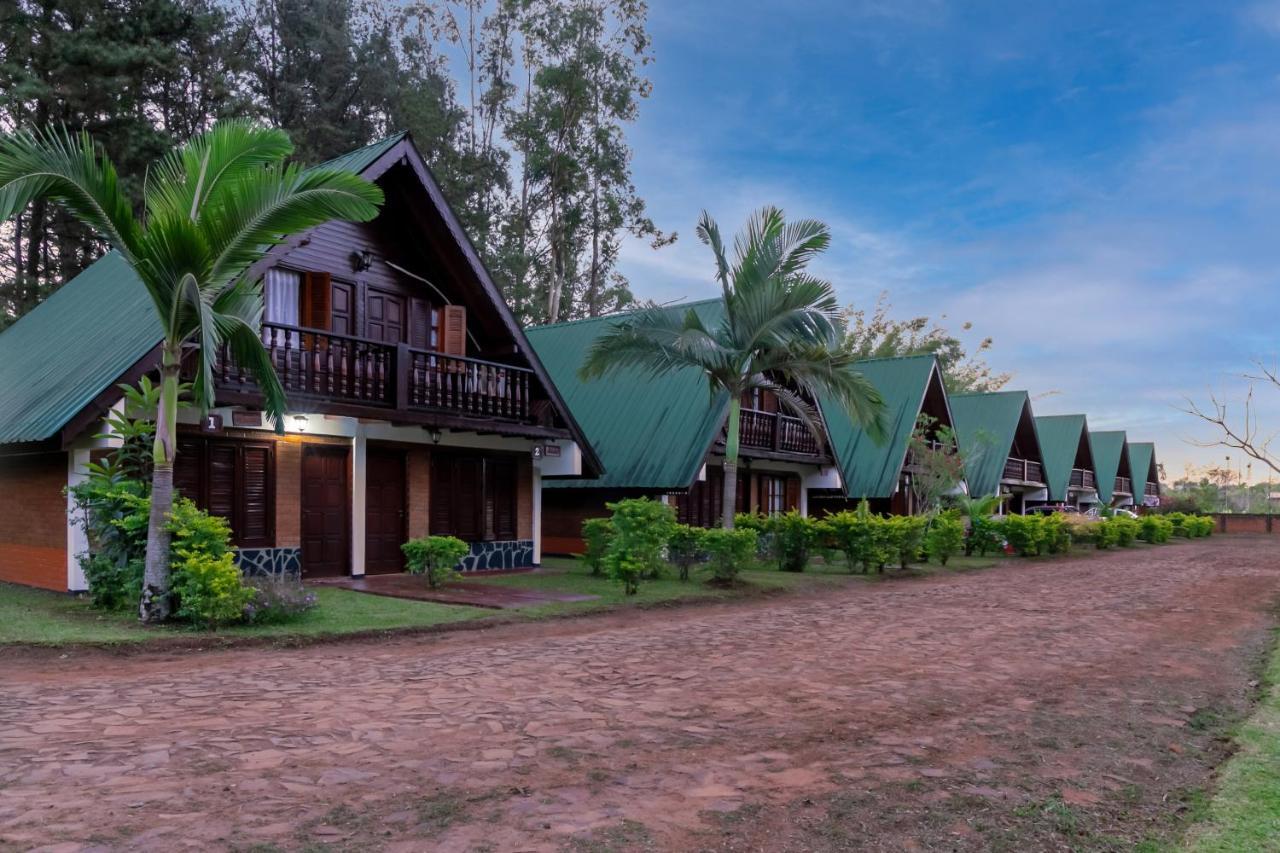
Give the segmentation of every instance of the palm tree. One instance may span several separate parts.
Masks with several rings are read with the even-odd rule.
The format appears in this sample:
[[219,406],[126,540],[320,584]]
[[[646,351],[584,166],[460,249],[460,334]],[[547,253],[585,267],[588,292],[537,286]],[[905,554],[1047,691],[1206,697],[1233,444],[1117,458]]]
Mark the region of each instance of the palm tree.
[[883,433],[881,397],[869,381],[853,368],[854,357],[840,351],[839,309],[832,285],[807,273],[807,264],[830,245],[830,231],[823,223],[809,219],[786,224],[782,210],[768,206],[752,215],[735,241],[733,263],[729,262],[717,223],[704,211],[697,227],[698,238],[713,251],[716,281],[721,285],[724,315],[709,328],[692,308],[683,314],[663,309],[644,309],[621,320],[593,344],[579,373],[587,381],[630,368],[655,376],[691,367],[706,376],[712,399],[729,399],[724,469],[723,526],[732,529],[736,494],[742,395],[757,389],[772,392],[822,443],[826,439],[813,400],[825,395],[845,408],[853,420],[879,438]]
[[[264,302],[260,283],[247,277],[247,269],[269,247],[296,233],[335,218],[363,221],[376,217],[383,195],[378,187],[353,174],[324,168],[306,170],[284,163],[293,150],[286,133],[244,121],[224,121],[172,152],[146,177],[143,217],[139,218],[119,185],[115,167],[87,134],[53,130],[0,135],[0,221],[12,217],[35,199],[51,199],[97,232],[131,266],[150,296],[162,331],[159,402],[153,448],[154,471],[140,616],[145,623],[168,618],[169,533],[167,525],[173,499],[173,472],[180,371],[184,358],[194,371],[192,396],[203,412],[214,402],[213,376],[219,349],[225,344],[235,362],[254,376],[264,396],[264,407],[278,431],[286,404],[284,392],[258,335]],[[111,334],[107,317],[101,333]]]

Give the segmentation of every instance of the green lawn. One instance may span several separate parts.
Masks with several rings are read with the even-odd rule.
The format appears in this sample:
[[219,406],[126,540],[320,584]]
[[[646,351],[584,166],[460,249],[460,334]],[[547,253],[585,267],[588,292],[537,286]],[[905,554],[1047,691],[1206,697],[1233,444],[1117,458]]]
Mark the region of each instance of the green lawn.
[[1197,853],[1252,853],[1256,851],[1280,851],[1280,644],[1276,645],[1262,682],[1263,697],[1253,716],[1241,724],[1235,739],[1238,751],[1220,770],[1217,794],[1211,800],[1205,820],[1189,834],[1185,849]]
[[[626,597],[620,584],[605,577],[593,576],[582,561],[548,557],[541,571],[470,579],[481,583],[591,595],[594,601],[560,602],[502,611],[391,598],[326,587],[316,587],[320,605],[294,622],[277,625],[227,627],[216,632],[203,632],[181,627],[143,627],[130,614],[97,612],[82,598],[0,583],[0,645],[16,643],[54,645],[78,643],[121,644],[169,640],[259,638],[304,638],[376,631],[419,628],[480,619],[538,619],[616,607],[655,605],[682,600],[711,600],[880,580],[904,574],[893,568],[884,576],[849,575],[840,559],[828,563],[816,558],[804,573],[783,573],[761,563],[741,573],[738,588],[726,589],[707,585],[707,572],[695,572],[692,580],[684,583],[672,577],[642,582],[638,595]],[[955,557],[945,570],[935,565],[913,566],[910,575],[988,568],[1003,558]]]

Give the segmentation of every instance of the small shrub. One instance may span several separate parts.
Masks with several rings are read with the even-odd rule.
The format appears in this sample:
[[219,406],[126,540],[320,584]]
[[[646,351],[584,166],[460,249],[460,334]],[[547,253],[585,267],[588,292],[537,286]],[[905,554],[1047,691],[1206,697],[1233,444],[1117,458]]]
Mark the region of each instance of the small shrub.
[[244,618],[245,607],[254,597],[256,591],[246,586],[230,552],[219,555],[199,551],[179,552],[173,566],[172,589],[177,601],[176,617],[188,621],[197,627],[212,628],[240,621]]
[[1049,554],[1064,554],[1069,552],[1072,544],[1071,531],[1064,514],[1056,513],[1040,517],[1040,538],[1043,550]]
[[1073,545],[1089,543],[1095,543],[1098,535],[1099,521],[1078,515],[1062,514],[1063,522]]
[[940,565],[945,567],[950,557],[962,551],[964,543],[964,526],[962,521],[951,512],[944,512],[934,517],[929,524],[924,543],[924,548],[929,557],[938,561]]
[[853,573],[860,565],[864,573],[869,573],[872,567],[883,563],[888,557],[882,557],[882,540],[877,534],[877,522],[881,520],[872,515],[864,499],[855,511],[843,510],[824,519],[823,526],[834,547],[844,554],[849,572]]
[[737,528],[733,529],[713,528],[703,532],[702,545],[709,556],[709,564],[715,581],[722,584],[730,584],[735,581],[742,566],[752,559],[756,553],[758,534],[756,530],[749,528]]
[[1016,514],[1005,517],[1003,525],[1006,538],[1009,544],[1019,556],[1027,557],[1039,555],[1045,545],[1046,531],[1043,525],[1043,519],[1038,516],[1025,516]]
[[688,581],[692,565],[699,559],[703,550],[703,542],[706,532],[703,528],[677,523],[672,529],[667,542],[668,559],[677,567],[678,576],[681,581]]
[[1096,534],[1094,539],[1095,547],[1100,550],[1108,549],[1119,546],[1121,535],[1123,531],[1121,527],[1114,524],[1115,518],[1103,518],[1096,522],[1095,530]]
[[1171,512],[1162,516],[1172,524],[1171,533],[1172,536],[1187,538],[1192,536],[1188,522],[1193,517],[1181,512]]
[[402,545],[401,550],[405,554],[407,571],[412,574],[420,574],[424,576],[430,588],[435,588],[450,581],[456,577],[456,567],[459,561],[470,552],[470,547],[466,542],[451,536],[427,536],[412,539]]
[[1113,533],[1114,543],[1120,547],[1132,547],[1140,531],[1140,525],[1138,521],[1125,517],[1113,517],[1105,522]]
[[1164,517],[1156,515],[1144,515],[1138,522],[1140,526],[1139,538],[1149,543],[1155,544],[1168,542],[1173,533],[1174,527],[1173,523]]
[[316,593],[307,589],[299,580],[292,579],[257,578],[249,580],[246,584],[253,590],[253,596],[244,608],[244,621],[257,625],[287,623],[298,618],[315,607],[318,603]]
[[591,574],[597,576],[602,574],[604,557],[613,534],[613,528],[612,521],[608,518],[592,518],[584,521],[582,527],[582,534],[585,545],[583,559],[591,568]]
[[605,505],[614,513],[612,519],[614,534],[608,545],[604,563],[611,577],[623,582],[625,595],[637,594],[640,580],[657,576],[663,565],[663,551],[675,522],[674,512],[669,505],[646,498],[623,500]]
[[818,541],[820,529],[815,521],[794,510],[771,518],[768,530],[772,537],[772,546],[778,562],[778,570],[790,572],[803,572],[809,560],[811,547]]
[[981,557],[989,553],[1000,553],[1003,549],[1005,540],[1002,523],[1000,519],[987,516],[975,516],[970,518],[970,524],[965,549],[966,554],[978,553]]
[[84,528],[89,545],[88,552],[76,555],[88,583],[90,600],[94,607],[107,610],[126,611],[136,608],[141,590],[150,504],[145,483],[136,480],[119,478],[99,468],[85,481],[69,490],[77,511],[72,516],[73,523]]
[[901,569],[907,569],[909,564],[918,560],[923,547],[927,526],[927,519],[920,516],[894,516],[884,520],[884,526],[888,533],[888,543],[892,559],[896,559]]

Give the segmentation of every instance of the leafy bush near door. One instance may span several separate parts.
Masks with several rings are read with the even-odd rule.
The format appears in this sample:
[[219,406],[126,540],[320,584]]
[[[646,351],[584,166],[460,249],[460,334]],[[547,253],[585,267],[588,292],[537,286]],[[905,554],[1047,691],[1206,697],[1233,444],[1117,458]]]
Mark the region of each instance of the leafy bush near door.
[[458,562],[470,552],[470,547],[460,539],[450,536],[426,536],[412,539],[402,545],[401,550],[405,554],[407,571],[412,574],[424,575],[429,588],[436,588],[454,579]]
[[591,518],[582,523],[582,535],[585,546],[583,558],[592,570],[592,575],[602,575],[604,557],[613,534],[613,526],[610,518]]
[[702,546],[709,556],[710,567],[715,581],[724,584],[730,584],[735,581],[742,565],[748,563],[756,553],[758,533],[751,528],[737,528],[731,529],[713,528],[702,532]]
[[692,566],[702,554],[707,531],[701,528],[684,524],[678,524],[673,527],[667,543],[668,560],[677,568],[680,581],[689,581]]
[[938,561],[940,565],[945,567],[950,557],[962,552],[964,545],[965,529],[962,520],[951,512],[945,512],[936,516],[930,521],[924,542],[924,549],[930,558]]
[[614,532],[606,550],[604,564],[610,576],[623,583],[625,595],[637,594],[641,579],[658,576],[663,566],[663,551],[676,522],[674,512],[667,504],[645,498],[636,498],[605,504],[613,513],[612,521]]

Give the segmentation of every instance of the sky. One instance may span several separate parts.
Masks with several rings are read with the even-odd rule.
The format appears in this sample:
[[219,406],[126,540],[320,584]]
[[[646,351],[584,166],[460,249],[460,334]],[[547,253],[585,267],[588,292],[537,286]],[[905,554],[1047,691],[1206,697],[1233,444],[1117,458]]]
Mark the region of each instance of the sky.
[[[1280,0],[1247,3],[1111,2],[982,2],[974,0],[857,0],[781,3],[771,0],[650,0],[653,92],[630,131],[635,182],[659,228],[680,233],[676,245],[656,251],[637,239],[624,245],[622,267],[638,297],[664,301],[715,296],[709,251],[693,233],[704,208],[730,233],[763,204],[777,204],[791,217],[816,217],[830,224],[834,244],[814,269],[835,284],[842,303],[870,307],[885,290],[898,317],[928,314],[953,327],[972,322],[971,340],[992,336],[991,365],[1015,375],[1009,388],[1028,390],[1037,414],[1086,413],[1094,429],[1125,429],[1131,440],[1152,440],[1171,479],[1189,465],[1223,464],[1227,450],[1192,446],[1215,433],[1179,410],[1188,396],[1205,403],[1211,390],[1233,402],[1243,399],[1252,359],[1276,360],[1280,287]],[[1280,430],[1280,391],[1259,390],[1259,414]]]

